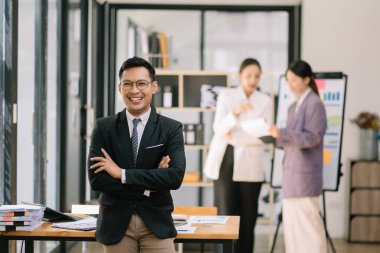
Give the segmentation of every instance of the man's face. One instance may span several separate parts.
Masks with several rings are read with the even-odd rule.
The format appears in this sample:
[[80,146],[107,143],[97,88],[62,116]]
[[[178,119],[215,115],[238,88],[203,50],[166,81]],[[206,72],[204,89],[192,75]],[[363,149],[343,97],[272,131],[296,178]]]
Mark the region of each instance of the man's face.
[[155,81],[152,82],[149,73],[147,69],[143,67],[136,67],[125,70],[122,74],[118,88],[121,95],[128,111],[134,116],[137,117],[149,110],[152,98],[152,94],[156,93],[157,89],[157,82]]

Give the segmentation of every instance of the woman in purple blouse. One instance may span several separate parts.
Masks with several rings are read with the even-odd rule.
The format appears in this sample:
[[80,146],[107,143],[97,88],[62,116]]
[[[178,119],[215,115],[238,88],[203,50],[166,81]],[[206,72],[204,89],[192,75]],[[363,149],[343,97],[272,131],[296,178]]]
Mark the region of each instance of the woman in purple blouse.
[[323,148],[323,139],[327,125],[325,108],[320,98],[310,65],[304,61],[300,60],[291,64],[286,72],[286,78],[292,92],[296,96],[296,101],[289,107],[287,120],[285,128],[279,128],[272,126],[269,130],[272,136],[276,138],[276,147],[283,148],[285,153],[283,163],[283,215],[285,246],[287,253],[294,253],[303,252],[327,253],[327,247],[324,230],[323,221],[319,213],[319,197],[322,192]]

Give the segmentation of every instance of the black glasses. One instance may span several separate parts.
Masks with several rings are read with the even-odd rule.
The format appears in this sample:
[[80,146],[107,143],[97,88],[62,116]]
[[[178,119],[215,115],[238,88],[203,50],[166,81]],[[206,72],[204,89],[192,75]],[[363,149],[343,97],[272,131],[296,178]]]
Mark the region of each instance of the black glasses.
[[122,87],[126,90],[130,90],[133,89],[133,84],[136,83],[136,87],[140,90],[145,90],[151,82],[150,82],[143,80],[138,80],[140,81],[133,82],[127,81],[122,83]]

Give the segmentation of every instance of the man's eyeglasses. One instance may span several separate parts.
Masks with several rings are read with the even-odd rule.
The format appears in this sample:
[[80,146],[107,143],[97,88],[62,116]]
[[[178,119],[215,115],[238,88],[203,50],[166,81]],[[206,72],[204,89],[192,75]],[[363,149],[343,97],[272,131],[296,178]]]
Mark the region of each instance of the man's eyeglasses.
[[123,81],[122,86],[125,90],[129,90],[133,89],[133,84],[136,83],[136,87],[140,90],[145,90],[151,82],[146,81],[142,80],[134,82],[124,82]]

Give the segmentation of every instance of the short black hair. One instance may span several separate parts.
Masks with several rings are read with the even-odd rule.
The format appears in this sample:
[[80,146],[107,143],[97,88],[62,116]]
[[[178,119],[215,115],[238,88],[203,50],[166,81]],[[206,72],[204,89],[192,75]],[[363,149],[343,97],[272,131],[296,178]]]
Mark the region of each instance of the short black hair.
[[247,58],[243,60],[240,65],[239,72],[240,73],[248,66],[253,65],[257,65],[259,67],[260,71],[262,70],[259,61],[253,58]]
[[156,80],[155,70],[151,64],[149,62],[142,58],[134,56],[133,58],[130,58],[123,62],[120,68],[119,73],[119,79],[121,79],[121,77],[124,71],[135,67],[143,67],[147,69],[149,73],[152,82]]

